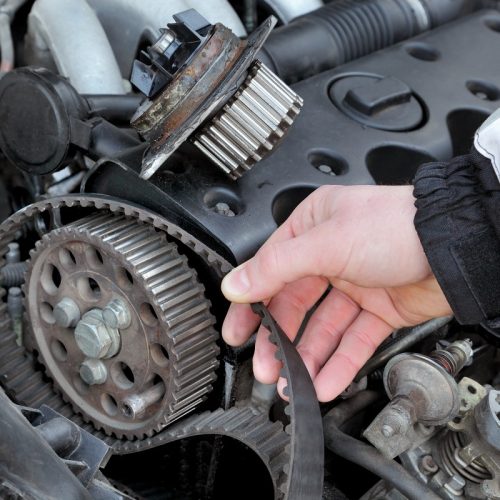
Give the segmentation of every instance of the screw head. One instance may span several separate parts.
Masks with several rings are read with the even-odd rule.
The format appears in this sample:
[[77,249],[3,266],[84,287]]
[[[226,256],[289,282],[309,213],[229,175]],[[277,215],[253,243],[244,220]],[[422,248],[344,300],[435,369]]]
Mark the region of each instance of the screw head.
[[107,369],[105,365],[100,360],[94,359],[87,359],[81,364],[79,372],[81,378],[87,385],[98,385],[102,384],[106,381],[107,377]]
[[124,329],[129,327],[131,322],[131,315],[130,311],[125,302],[119,299],[115,299],[110,302],[107,305],[104,309],[102,315],[103,315],[103,319],[106,325],[112,328]]
[[90,358],[94,358],[99,359],[108,356],[112,345],[112,338],[103,320],[102,313],[100,310],[91,310],[85,314],[75,327],[75,339],[79,348],[84,354]]
[[81,315],[80,310],[76,302],[72,299],[68,297],[65,297],[54,307],[53,314],[57,325],[63,327],[67,328],[74,327],[78,324]]

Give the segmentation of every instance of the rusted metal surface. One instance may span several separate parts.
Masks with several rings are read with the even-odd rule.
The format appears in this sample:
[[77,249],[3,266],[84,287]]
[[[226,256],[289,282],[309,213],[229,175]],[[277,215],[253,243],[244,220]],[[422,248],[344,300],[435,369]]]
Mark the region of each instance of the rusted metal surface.
[[216,113],[236,92],[245,79],[248,69],[276,23],[276,19],[272,16],[244,42],[233,35],[231,31],[221,25],[215,25],[213,34],[190,62],[158,98],[140,108],[132,121],[132,125],[152,143],[143,158],[141,177],[148,178],[152,176],[179,146],[187,140],[205,121]]

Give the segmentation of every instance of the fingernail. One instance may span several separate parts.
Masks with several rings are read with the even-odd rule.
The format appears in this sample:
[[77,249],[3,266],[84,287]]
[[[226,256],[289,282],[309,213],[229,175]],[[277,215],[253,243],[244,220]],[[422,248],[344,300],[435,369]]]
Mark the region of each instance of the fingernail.
[[224,295],[229,299],[240,297],[246,294],[250,289],[250,282],[246,268],[244,266],[240,266],[227,275],[222,282],[221,288]]

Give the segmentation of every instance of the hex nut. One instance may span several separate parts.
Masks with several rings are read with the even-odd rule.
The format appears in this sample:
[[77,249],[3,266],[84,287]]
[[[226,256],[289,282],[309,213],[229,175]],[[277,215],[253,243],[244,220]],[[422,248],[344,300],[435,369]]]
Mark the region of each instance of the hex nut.
[[81,314],[79,307],[76,302],[72,299],[68,297],[64,297],[54,308],[53,313],[56,323],[58,326],[66,328],[71,328],[76,326],[80,320]]
[[118,331],[112,332],[104,323],[101,310],[95,309],[85,313],[75,329],[75,339],[80,350],[88,357],[98,359],[112,356],[118,351],[119,345],[119,338],[118,341],[118,348],[116,348],[116,341],[112,336],[115,332],[118,336]]
[[114,299],[106,305],[102,313],[104,322],[108,326],[112,328],[124,329],[129,327],[131,323],[131,315],[130,311],[128,307],[123,300],[118,299]]
[[79,372],[81,378],[87,385],[98,385],[102,384],[106,381],[107,377],[107,369],[103,362],[99,360],[95,359],[87,359],[81,364]]

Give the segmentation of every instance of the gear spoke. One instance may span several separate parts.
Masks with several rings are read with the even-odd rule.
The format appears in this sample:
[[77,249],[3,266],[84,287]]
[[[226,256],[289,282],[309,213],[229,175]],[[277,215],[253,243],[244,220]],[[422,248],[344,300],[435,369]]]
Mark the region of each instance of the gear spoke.
[[[139,438],[152,434],[197,405],[210,390],[215,376],[215,334],[208,302],[194,272],[188,267],[186,259],[178,254],[174,244],[167,242],[165,235],[153,228],[121,216],[101,214],[91,216],[50,232],[41,239],[32,253],[26,281],[28,317],[32,326],[29,344],[39,352],[39,359],[66,400],[98,429],[118,437]],[[194,349],[213,353],[191,369]],[[189,326],[189,335],[185,334],[182,324]],[[184,374],[189,371],[189,380]]]

